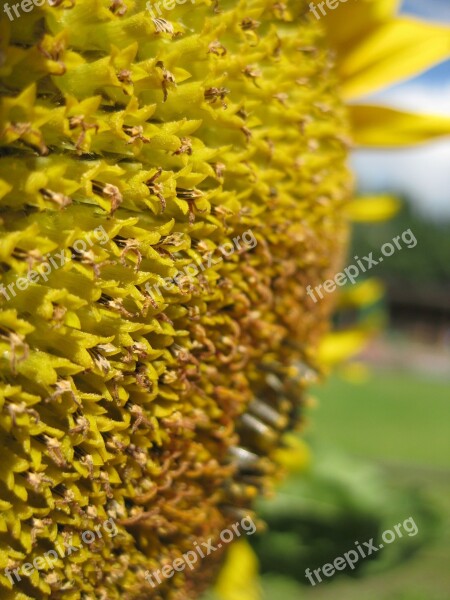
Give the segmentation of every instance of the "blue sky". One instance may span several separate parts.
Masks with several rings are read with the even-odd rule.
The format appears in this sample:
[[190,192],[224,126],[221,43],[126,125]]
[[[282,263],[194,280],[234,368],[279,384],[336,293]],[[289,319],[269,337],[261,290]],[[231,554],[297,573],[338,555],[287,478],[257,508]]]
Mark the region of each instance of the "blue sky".
[[[450,219],[450,137],[442,140],[406,150],[369,150],[359,151],[354,154],[352,162],[358,174],[361,191],[366,193],[391,191],[408,195],[418,211],[429,217],[439,219],[445,217]],[[413,79],[388,89],[372,97],[371,101],[417,112],[450,115],[450,60]],[[450,0],[405,0],[402,7],[403,11],[432,21],[450,25]]]
[[448,0],[404,0],[402,8],[403,11],[418,15],[432,20],[446,20],[450,21],[450,4]]

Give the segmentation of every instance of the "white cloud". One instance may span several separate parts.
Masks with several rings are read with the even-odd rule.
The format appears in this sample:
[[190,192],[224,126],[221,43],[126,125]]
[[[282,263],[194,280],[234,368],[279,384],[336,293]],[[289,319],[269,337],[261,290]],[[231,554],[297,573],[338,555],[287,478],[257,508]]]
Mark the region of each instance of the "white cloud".
[[395,87],[372,96],[370,101],[374,103],[380,103],[398,108],[415,112],[429,113],[450,116],[450,81],[437,85],[426,85],[422,83],[414,82],[408,83]]
[[443,218],[450,218],[450,142],[445,141],[410,149],[382,151],[368,150],[356,152],[352,162],[358,174],[360,186],[363,191],[376,193],[390,191],[407,196],[418,210],[425,216],[436,219]]

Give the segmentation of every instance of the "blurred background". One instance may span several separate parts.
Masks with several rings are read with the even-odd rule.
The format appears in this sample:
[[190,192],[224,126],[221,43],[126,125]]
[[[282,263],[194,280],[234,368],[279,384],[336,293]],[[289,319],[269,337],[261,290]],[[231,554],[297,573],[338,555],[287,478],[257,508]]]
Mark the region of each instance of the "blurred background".
[[[394,218],[376,223],[356,223],[348,263],[356,256],[380,255],[381,245],[410,228],[417,240],[417,247],[396,252],[345,292],[335,319],[336,332],[342,334],[339,345],[348,344],[350,360],[334,369],[327,383],[313,388],[313,401],[306,414],[306,441],[311,453],[304,449],[307,466],[292,474],[272,499],[261,502],[260,512],[269,526],[265,533],[250,540],[259,558],[263,597],[269,600],[361,600],[449,600],[450,592],[450,138],[405,150],[360,150],[351,157],[361,195],[394,194],[401,202]],[[369,101],[418,112],[450,115],[450,61],[418,77],[371,97]],[[305,568],[317,569],[354,547],[354,541],[380,540],[382,532],[412,516],[418,528],[418,535],[397,540],[370,559],[361,561],[353,572],[348,568],[313,588],[305,577]],[[450,0],[405,0],[401,11],[434,21],[450,23]],[[345,333],[349,326],[356,330],[353,338]],[[248,600],[250,593],[244,593],[236,599]],[[364,333],[364,344],[355,335]]]

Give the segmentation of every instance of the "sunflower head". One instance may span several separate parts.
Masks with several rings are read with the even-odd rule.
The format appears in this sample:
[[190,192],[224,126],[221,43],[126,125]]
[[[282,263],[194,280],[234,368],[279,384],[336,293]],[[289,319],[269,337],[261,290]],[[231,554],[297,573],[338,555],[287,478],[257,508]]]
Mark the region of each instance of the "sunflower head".
[[[203,542],[217,544],[219,533],[249,514],[253,498],[275,478],[277,450],[284,431],[298,422],[304,387],[315,376],[315,349],[327,327],[331,301],[314,304],[306,293],[307,286],[322,283],[339,265],[347,238],[346,206],[353,186],[346,164],[349,142],[349,120],[339,93],[339,74],[350,68],[334,62],[333,45],[339,45],[310,14],[307,2],[204,0],[176,5],[161,16],[152,14],[143,0],[72,0],[48,2],[1,23],[0,278],[0,432],[5,454],[0,501],[0,530],[4,549],[0,555],[0,589],[4,600],[194,598],[213,579],[225,548],[190,569],[178,570],[156,587],[148,578]],[[68,543],[78,550],[71,556],[61,552],[51,565],[38,559]],[[103,532],[89,544],[83,535],[86,531]],[[114,535],[107,535],[106,522],[115,524]]]

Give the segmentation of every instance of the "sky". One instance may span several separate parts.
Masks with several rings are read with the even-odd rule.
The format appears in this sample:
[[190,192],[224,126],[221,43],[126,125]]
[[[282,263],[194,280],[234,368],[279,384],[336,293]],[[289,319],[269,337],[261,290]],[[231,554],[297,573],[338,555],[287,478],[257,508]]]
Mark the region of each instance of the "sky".
[[[362,150],[354,153],[352,163],[358,175],[360,191],[364,193],[379,193],[389,191],[408,196],[416,210],[432,219],[450,219],[450,136],[441,140],[412,148],[397,150]],[[439,114],[450,116],[450,59],[414,79],[388,89],[371,97],[370,101],[416,112]],[[401,11],[450,26],[450,0],[404,0]]]

